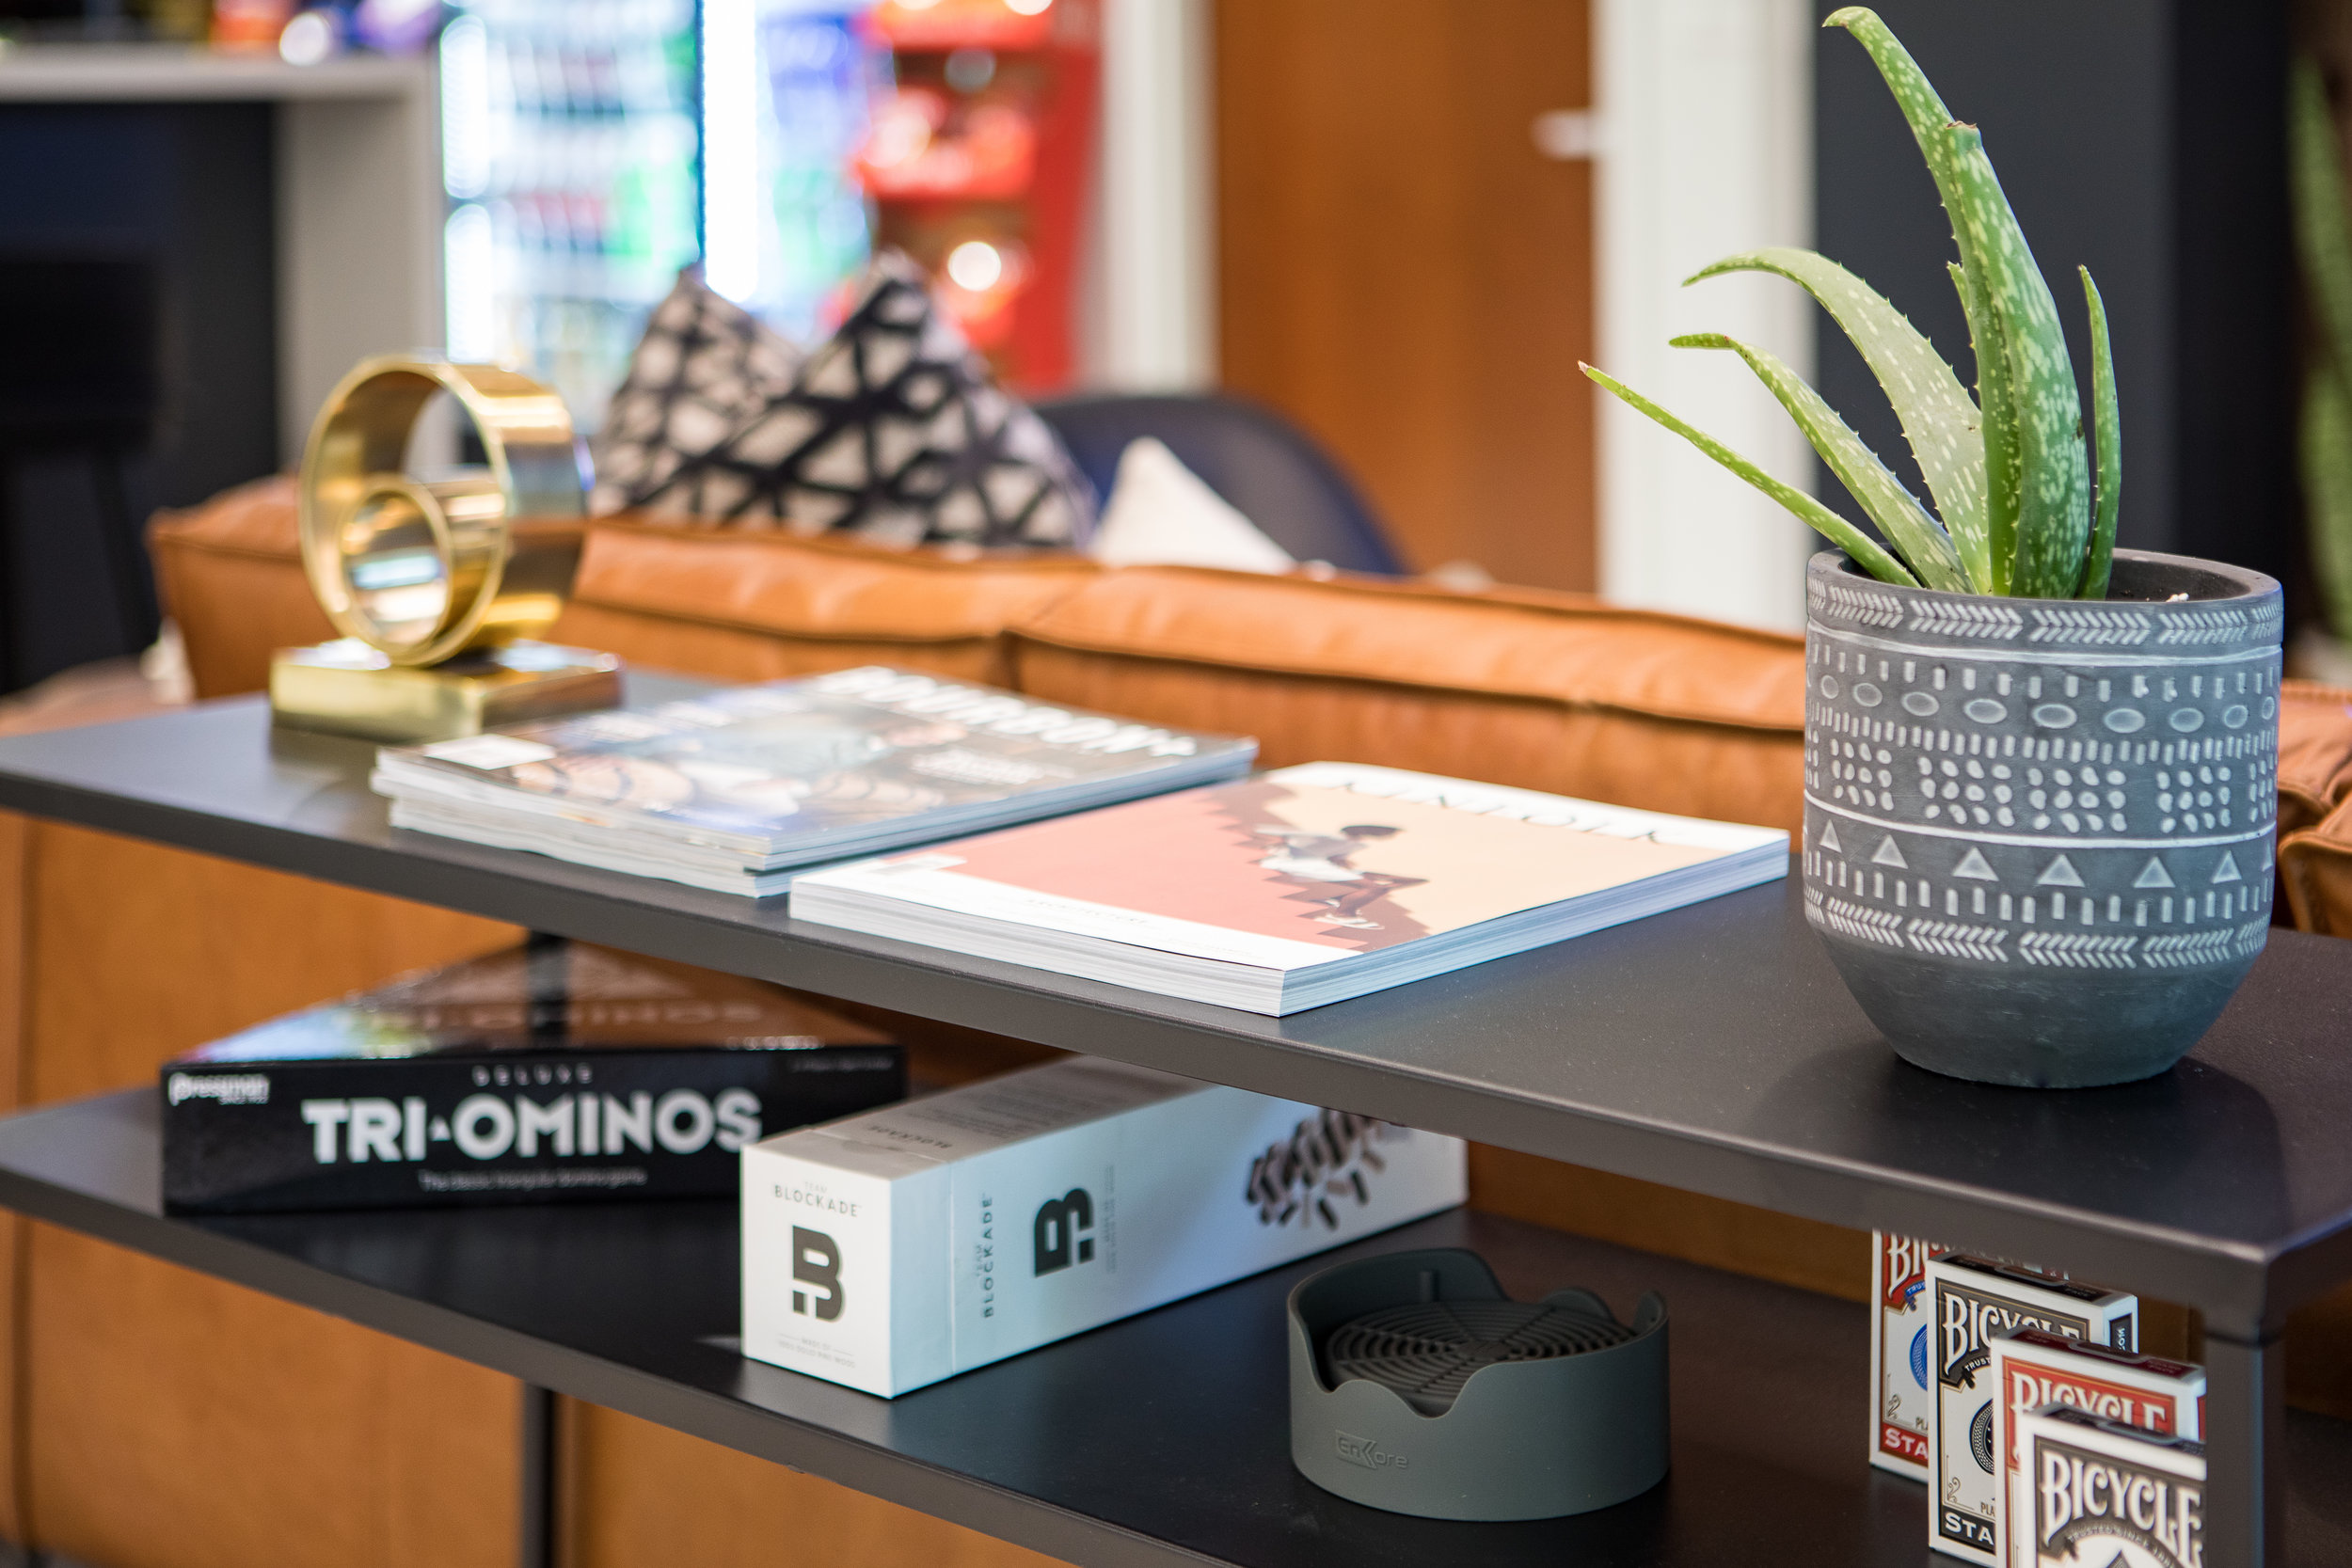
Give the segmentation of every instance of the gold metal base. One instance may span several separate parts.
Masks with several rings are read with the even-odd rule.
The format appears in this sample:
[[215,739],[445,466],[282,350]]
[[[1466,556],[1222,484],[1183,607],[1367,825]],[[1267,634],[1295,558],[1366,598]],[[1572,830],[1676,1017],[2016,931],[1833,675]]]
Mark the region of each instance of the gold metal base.
[[442,664],[421,668],[394,665],[385,655],[354,638],[278,652],[273,659],[269,692],[276,723],[404,745],[458,737],[529,720],[614,706],[621,702],[618,658],[607,654],[528,641],[460,656]]

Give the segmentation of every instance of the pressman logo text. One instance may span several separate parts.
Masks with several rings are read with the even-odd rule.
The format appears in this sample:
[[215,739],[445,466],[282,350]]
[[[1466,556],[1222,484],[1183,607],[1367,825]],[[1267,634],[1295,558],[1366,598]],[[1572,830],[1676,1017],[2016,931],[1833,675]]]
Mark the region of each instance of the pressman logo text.
[[269,1078],[263,1073],[206,1075],[175,1072],[166,1081],[168,1102],[175,1106],[190,1100],[211,1100],[223,1104],[265,1104],[269,1099]]

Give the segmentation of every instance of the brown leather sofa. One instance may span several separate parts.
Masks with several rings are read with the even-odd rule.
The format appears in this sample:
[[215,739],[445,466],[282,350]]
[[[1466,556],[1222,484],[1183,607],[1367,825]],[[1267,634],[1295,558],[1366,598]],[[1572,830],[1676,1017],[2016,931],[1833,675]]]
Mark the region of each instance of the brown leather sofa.
[[[615,651],[639,665],[744,679],[882,661],[1008,685],[1050,700],[1259,736],[1270,764],[1327,757],[1371,761],[1794,829],[1798,825],[1803,661],[1796,639],[1612,607],[1574,595],[1155,569],[1105,572],[1072,560],[956,562],[786,537],[610,524],[596,526],[560,639]],[[0,1535],[103,1565],[484,1564],[511,1560],[517,1504],[516,1388],[507,1379],[71,1234],[9,1220],[10,1420],[0,1424]],[[281,1010],[514,939],[510,927],[85,831],[0,816],[0,1089],[18,1105],[150,1082],[163,1056]],[[595,1407],[566,1403],[560,1418],[559,1555],[580,1568],[660,1561],[994,1568],[1033,1554]],[[1484,1148],[1473,1155],[1474,1205],[1855,1300],[1867,1293],[1864,1235]],[[299,577],[289,492],[274,481],[157,524],[151,545],[202,697],[258,689],[271,649],[328,635]],[[2288,1365],[2297,1399],[2352,1417],[2351,1307],[2303,1324]],[[2311,832],[2352,786],[2352,722],[2341,746],[2315,742],[2281,778]],[[937,1077],[992,1069],[1025,1048],[906,1024]],[[2194,1350],[2194,1324],[2159,1308],[2149,1336],[2157,1348]],[[2305,693],[2320,729],[2343,716],[2344,694]]]

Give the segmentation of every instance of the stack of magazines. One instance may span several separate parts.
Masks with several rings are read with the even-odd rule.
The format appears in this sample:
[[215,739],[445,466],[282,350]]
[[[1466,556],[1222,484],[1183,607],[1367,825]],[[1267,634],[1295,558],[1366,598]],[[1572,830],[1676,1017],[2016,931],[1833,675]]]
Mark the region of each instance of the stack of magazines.
[[392,800],[392,826],[734,894],[761,897],[785,891],[799,868],[1237,777],[1249,770],[1257,747],[1248,738],[1179,731],[1038,703],[1015,694],[878,666],[730,689],[653,707],[618,709],[520,725],[463,739],[380,752],[372,785]]

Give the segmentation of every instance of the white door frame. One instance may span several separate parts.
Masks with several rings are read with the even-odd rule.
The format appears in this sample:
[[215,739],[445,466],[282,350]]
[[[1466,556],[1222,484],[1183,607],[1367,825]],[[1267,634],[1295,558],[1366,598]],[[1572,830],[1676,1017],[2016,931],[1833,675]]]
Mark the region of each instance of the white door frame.
[[1082,373],[1086,383],[1121,390],[1206,390],[1216,382],[1216,335],[1211,0],[1102,0],[1102,134],[1087,278],[1083,282]]
[[[1679,280],[1722,256],[1768,245],[1809,245],[1812,232],[1811,65],[1815,23],[1808,0],[1593,0],[1600,157],[1596,227],[1599,366],[1784,480],[1810,490],[1816,470],[1808,443],[1734,355],[1669,348],[1675,334],[1710,329],[1759,343],[1810,377],[1815,325],[1811,301],[1793,284],[1759,274],[1726,277],[1683,289]],[[1802,564],[1816,538],[1783,509],[1615,398],[1597,394],[1600,592],[1617,602],[1788,629],[1803,625]]]

